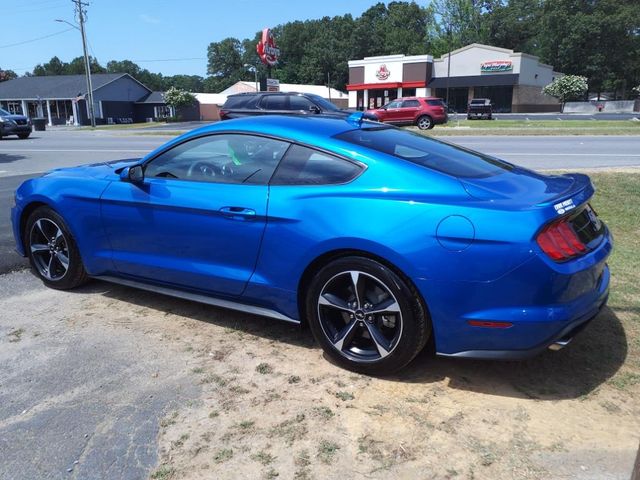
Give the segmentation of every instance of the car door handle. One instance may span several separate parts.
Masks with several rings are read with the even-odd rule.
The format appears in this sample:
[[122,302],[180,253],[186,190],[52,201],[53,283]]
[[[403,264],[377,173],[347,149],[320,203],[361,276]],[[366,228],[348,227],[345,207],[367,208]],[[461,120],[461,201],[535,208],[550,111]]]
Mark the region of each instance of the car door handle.
[[229,218],[242,219],[248,219],[256,217],[256,211],[252,209],[248,208],[231,206],[219,208],[219,211],[225,216]]

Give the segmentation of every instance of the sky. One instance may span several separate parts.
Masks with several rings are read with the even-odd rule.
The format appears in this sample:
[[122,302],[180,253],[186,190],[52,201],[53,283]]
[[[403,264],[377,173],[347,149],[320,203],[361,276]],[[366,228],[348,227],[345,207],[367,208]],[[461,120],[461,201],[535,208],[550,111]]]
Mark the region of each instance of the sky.
[[[191,74],[206,76],[206,52],[208,44],[231,36],[239,39],[250,38],[259,30],[290,21],[311,19],[350,13],[355,17],[376,3],[376,0],[208,0],[84,0],[89,2],[86,27],[90,55],[95,56],[103,66],[110,60],[132,60],[148,70],[166,75]],[[55,19],[74,21],[74,5],[71,0],[0,0],[0,68],[13,70],[20,75],[55,56],[66,62],[82,54],[82,45],[79,31]]]

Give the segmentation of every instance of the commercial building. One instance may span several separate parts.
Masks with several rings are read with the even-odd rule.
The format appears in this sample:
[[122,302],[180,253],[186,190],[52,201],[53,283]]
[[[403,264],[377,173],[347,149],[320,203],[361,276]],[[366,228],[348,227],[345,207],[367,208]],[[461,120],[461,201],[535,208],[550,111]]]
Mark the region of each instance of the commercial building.
[[[90,124],[87,96],[86,79],[84,75],[57,75],[46,76],[21,77],[0,83],[0,107],[12,113],[27,115],[33,118],[46,118],[49,125],[69,124],[82,125]],[[95,116],[97,123],[115,123],[144,121],[148,118],[164,118],[175,113],[165,103],[161,92],[154,92],[128,74],[93,74],[92,79]]]
[[457,111],[466,111],[467,104],[471,98],[490,98],[496,112],[547,112],[560,110],[560,104],[555,98],[542,94],[542,88],[562,74],[553,71],[553,67],[539,62],[537,57],[507,49],[479,44],[471,44],[435,59],[429,55],[412,56],[396,55],[373,57],[349,61],[349,82],[348,87],[350,108],[377,108],[396,98],[404,96],[435,96],[445,99],[449,88],[449,106]]

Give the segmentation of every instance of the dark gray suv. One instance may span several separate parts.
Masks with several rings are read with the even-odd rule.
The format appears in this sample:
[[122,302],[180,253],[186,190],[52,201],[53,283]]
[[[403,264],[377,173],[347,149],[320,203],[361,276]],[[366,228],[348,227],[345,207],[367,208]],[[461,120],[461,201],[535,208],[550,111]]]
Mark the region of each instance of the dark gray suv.
[[3,136],[12,135],[17,135],[20,139],[24,139],[28,138],[32,131],[32,125],[31,121],[28,117],[21,115],[15,115],[8,112],[6,110],[0,109],[0,140]]
[[345,117],[354,112],[341,109],[323,97],[313,94],[309,94],[289,92],[252,92],[230,95],[220,111],[220,119],[224,120],[243,117],[270,114],[292,114],[299,115],[320,114],[332,116]]

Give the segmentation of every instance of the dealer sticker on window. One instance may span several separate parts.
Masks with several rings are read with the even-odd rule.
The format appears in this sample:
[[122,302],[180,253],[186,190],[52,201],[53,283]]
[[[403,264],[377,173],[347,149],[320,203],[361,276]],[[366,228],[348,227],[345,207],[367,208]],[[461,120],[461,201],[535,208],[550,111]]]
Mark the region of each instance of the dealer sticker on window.
[[566,212],[575,208],[575,203],[574,205],[573,199],[569,199],[554,205],[554,207],[556,211],[559,215],[566,213]]

